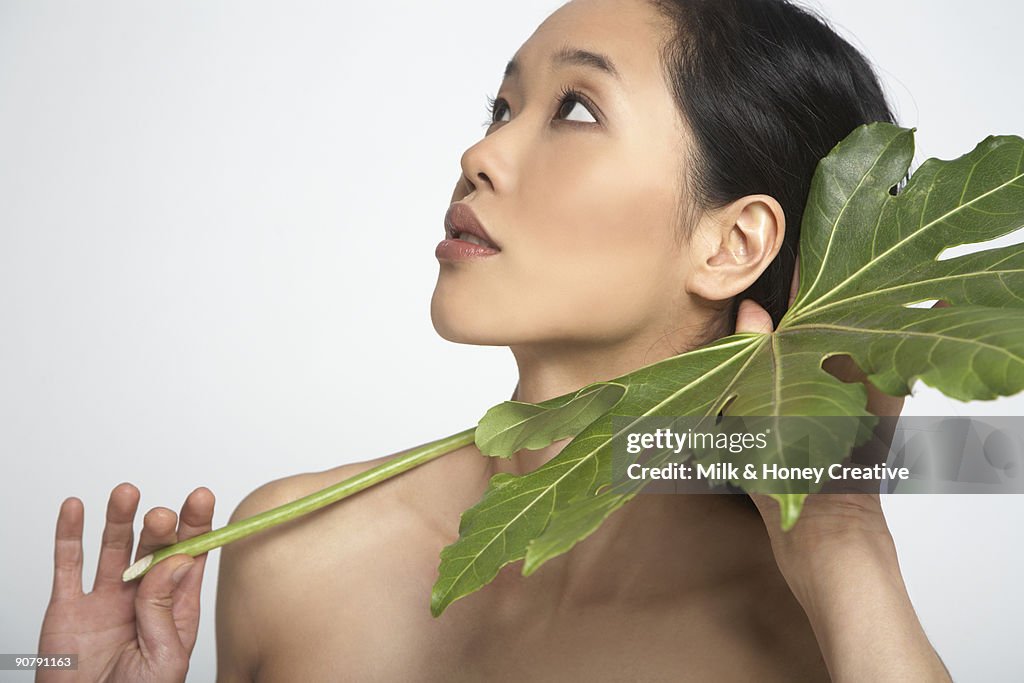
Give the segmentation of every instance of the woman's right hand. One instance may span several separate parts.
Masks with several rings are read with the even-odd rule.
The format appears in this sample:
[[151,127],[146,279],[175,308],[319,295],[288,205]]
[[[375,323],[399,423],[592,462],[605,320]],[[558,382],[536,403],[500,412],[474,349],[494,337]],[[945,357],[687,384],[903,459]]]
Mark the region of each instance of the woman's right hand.
[[[42,626],[38,650],[40,654],[78,654],[78,668],[75,672],[47,669],[38,669],[36,683],[52,681],[184,682],[197,634],[200,612],[200,594],[206,554],[193,558],[181,553],[156,564],[141,580],[122,583],[122,572],[129,566],[133,541],[133,523],[140,497],[137,487],[124,482],[113,489],[109,499],[97,571],[92,593],[82,593],[82,539],[84,507],[79,498],[66,498],[60,509],[56,528],[53,588]],[[189,495],[181,509],[180,522],[172,509],[156,507],[145,515],[136,560],[153,551],[211,530],[215,498],[210,490],[200,486]]]

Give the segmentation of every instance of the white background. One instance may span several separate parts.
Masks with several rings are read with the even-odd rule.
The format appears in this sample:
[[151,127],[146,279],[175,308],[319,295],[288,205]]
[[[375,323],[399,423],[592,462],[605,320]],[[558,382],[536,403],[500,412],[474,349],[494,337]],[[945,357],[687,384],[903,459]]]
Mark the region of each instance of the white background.
[[[50,585],[53,528],[60,501],[75,494],[86,504],[86,587],[91,586],[107,494],[120,481],[132,481],[143,491],[142,507],[177,507],[194,486],[206,485],[218,495],[217,527],[246,493],[272,479],[390,453],[472,426],[488,407],[509,397],[516,379],[508,349],[457,346],[438,338],[429,321],[429,302],[438,268],[433,254],[464,149],[483,135],[485,94],[495,94],[505,62],[558,2],[535,0],[501,3],[470,1],[281,2],[0,0],[0,456],[4,465],[0,485],[0,652],[34,652]],[[1023,6],[1009,1],[827,0],[823,12],[878,65],[904,125],[917,125],[920,156],[957,157],[990,133],[1024,133],[1020,40]],[[886,501],[909,588],[928,633],[959,682],[1008,680],[1019,676],[1023,595],[1019,525],[1024,498],[906,497]],[[958,404],[920,386],[907,414],[1024,415],[1024,396],[992,403]],[[214,679],[213,603],[219,553],[214,552],[206,574],[203,620],[189,680]],[[30,680],[30,675],[5,672],[2,680]]]

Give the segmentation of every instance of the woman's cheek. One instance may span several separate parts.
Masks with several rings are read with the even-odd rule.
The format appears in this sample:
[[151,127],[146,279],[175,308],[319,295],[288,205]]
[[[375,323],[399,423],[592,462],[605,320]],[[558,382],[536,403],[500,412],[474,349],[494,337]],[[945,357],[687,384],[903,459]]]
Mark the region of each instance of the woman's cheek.
[[652,276],[651,265],[640,258],[626,257],[611,244],[598,239],[590,242],[584,241],[570,256],[538,262],[532,276],[526,279],[527,284],[517,295],[517,302],[528,302],[537,318],[561,332],[587,338],[617,337],[636,327],[639,320],[647,315],[649,286]]

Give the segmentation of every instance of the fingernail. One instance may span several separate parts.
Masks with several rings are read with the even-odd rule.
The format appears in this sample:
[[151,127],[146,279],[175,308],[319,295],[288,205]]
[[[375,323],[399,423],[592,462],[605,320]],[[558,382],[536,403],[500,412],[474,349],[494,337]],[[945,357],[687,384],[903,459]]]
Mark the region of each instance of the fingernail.
[[184,577],[190,568],[194,565],[194,561],[189,561],[176,568],[171,577],[174,584],[178,584]]

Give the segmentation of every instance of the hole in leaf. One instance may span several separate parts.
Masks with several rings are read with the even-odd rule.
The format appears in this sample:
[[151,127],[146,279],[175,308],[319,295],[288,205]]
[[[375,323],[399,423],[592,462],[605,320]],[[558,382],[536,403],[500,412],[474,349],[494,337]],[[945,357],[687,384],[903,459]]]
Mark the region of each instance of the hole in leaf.
[[[904,305],[905,308],[913,308],[926,309],[948,307],[950,306],[949,302],[944,300],[928,300],[920,302],[910,303]],[[941,304],[937,306],[936,304]]]
[[936,260],[941,261],[948,260],[969,254],[981,251],[1024,243],[1024,229],[1020,229],[998,238],[981,242],[972,243],[959,245],[947,248],[941,252]]
[[863,382],[866,378],[866,374],[862,371],[849,354],[838,354],[827,357],[822,363],[821,368],[837,379],[845,383],[858,383]]
[[719,424],[723,416],[735,401],[737,397],[735,396],[731,396],[722,407],[719,412],[715,420],[715,424]]

